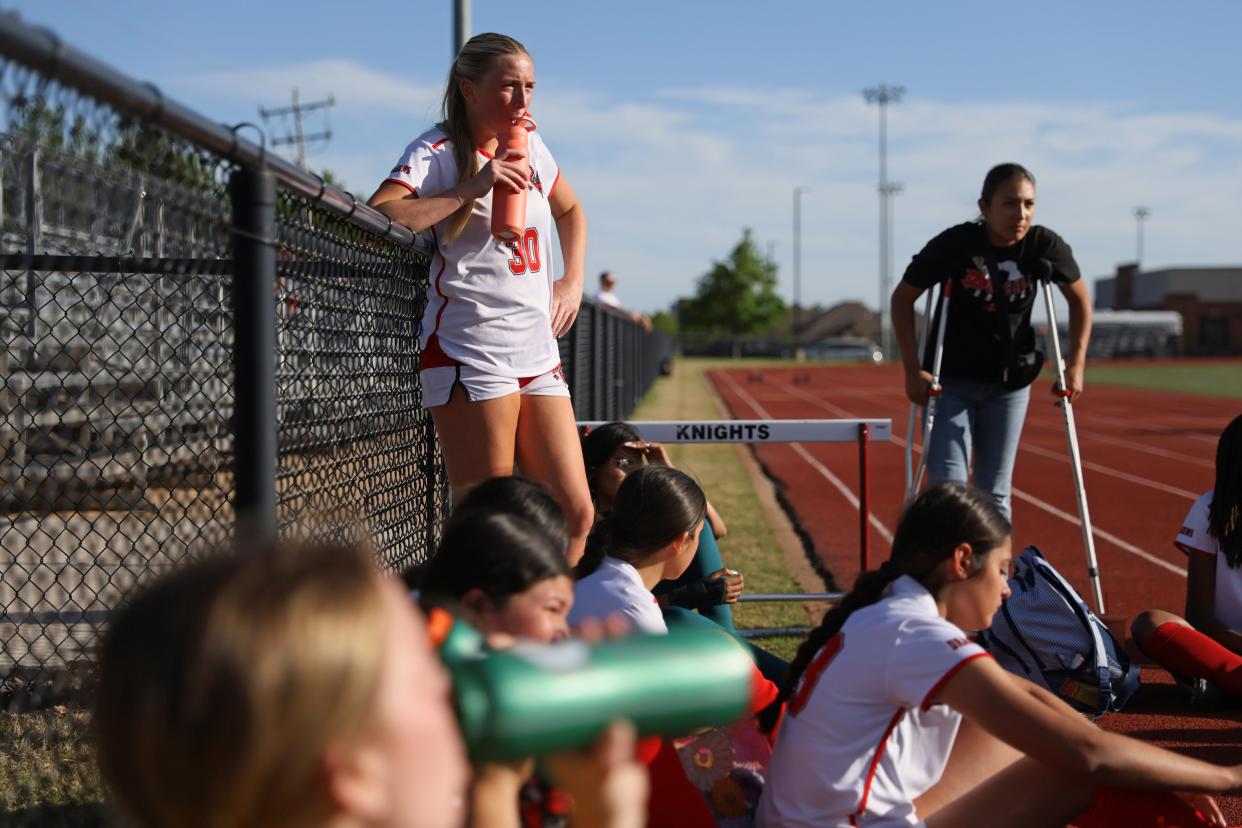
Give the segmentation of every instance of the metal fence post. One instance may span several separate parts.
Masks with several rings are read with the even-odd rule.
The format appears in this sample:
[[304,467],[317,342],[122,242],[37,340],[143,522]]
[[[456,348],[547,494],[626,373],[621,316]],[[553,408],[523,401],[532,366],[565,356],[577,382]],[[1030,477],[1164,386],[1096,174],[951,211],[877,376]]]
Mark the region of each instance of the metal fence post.
[[592,368],[589,417],[592,419],[607,420],[607,415],[604,410],[604,390],[603,385],[607,380],[607,367],[603,362],[605,353],[604,344],[605,332],[603,326],[607,318],[600,305],[595,305],[592,310],[591,364]]
[[235,503],[237,534],[269,540],[276,537],[276,478],[277,438],[275,378],[276,372],[275,242],[276,232],[276,177],[270,170],[242,167],[232,174],[229,187],[232,209],[235,416],[234,421]]

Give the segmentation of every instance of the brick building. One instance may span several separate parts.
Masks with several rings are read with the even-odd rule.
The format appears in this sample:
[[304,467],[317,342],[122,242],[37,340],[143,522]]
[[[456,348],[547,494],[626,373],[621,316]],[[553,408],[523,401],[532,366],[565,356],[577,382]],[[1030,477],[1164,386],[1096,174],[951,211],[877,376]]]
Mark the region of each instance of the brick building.
[[1098,279],[1095,283],[1095,308],[1118,310],[1167,310],[1179,312],[1184,320],[1183,350],[1186,355],[1217,355],[1242,354],[1242,267],[1177,267],[1141,272],[1136,264],[1118,265],[1115,277]]

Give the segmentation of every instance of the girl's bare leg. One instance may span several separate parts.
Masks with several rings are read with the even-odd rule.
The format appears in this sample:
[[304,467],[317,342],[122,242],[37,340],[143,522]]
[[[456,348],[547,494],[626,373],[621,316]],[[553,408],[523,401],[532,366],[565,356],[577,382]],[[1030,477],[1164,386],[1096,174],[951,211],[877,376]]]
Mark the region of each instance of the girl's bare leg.
[[518,393],[479,402],[470,402],[464,393],[456,392],[447,404],[430,409],[444,456],[455,505],[475,485],[493,477],[512,475],[514,466],[516,434],[521,402]]
[[587,536],[594,522],[594,507],[590,496],[572,404],[568,397],[528,395],[521,398],[521,409],[517,424],[517,460],[522,473],[544,485],[565,511],[570,537],[567,559],[572,566],[582,557]]

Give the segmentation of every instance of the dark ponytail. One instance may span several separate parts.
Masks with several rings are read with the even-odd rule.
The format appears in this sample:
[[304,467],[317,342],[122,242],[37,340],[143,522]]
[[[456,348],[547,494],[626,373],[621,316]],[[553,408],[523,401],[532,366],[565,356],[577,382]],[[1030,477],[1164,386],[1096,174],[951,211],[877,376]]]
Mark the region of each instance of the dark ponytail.
[[907,506],[898,523],[890,557],[878,569],[860,574],[852,589],[824,617],[821,623],[799,647],[777,700],[762,711],[759,718],[761,728],[770,733],[775,726],[782,707],[793,695],[807,667],[823,645],[835,636],[854,612],[879,601],[888,585],[902,575],[909,575],[934,594],[940,589],[938,569],[958,545],[965,543],[972,545],[976,573],[986,563],[987,555],[1010,535],[1011,527],[988,493],[953,482],[941,482],[928,488]]
[[420,598],[424,603],[441,598],[460,600],[472,589],[478,589],[498,608],[510,598],[549,578],[572,574],[565,557],[565,546],[535,521],[517,514],[472,510],[466,513],[455,513],[447,524],[437,553],[421,575]]
[[661,465],[643,466],[627,475],[618,490],[611,512],[597,523],[587,540],[586,551],[575,572],[576,578],[582,578],[594,572],[608,555],[638,566],[655,552],[695,529],[705,519],[707,502],[703,491],[693,479],[677,469]]
[[1209,509],[1209,535],[1217,541],[1229,567],[1237,568],[1242,561],[1242,487],[1242,414],[1230,422],[1223,431],[1218,441],[1215,470],[1216,474],[1212,500]]

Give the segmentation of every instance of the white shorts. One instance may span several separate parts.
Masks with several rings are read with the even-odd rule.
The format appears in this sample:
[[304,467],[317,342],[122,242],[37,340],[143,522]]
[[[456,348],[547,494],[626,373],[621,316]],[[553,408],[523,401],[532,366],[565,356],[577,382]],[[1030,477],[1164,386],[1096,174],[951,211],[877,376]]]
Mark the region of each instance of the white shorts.
[[451,401],[454,392],[459,386],[469,402],[479,402],[518,393],[524,395],[569,397],[570,393],[561,364],[543,374],[526,378],[514,378],[497,376],[469,366],[457,365],[426,368],[420,371],[423,408],[430,408],[444,405]]

